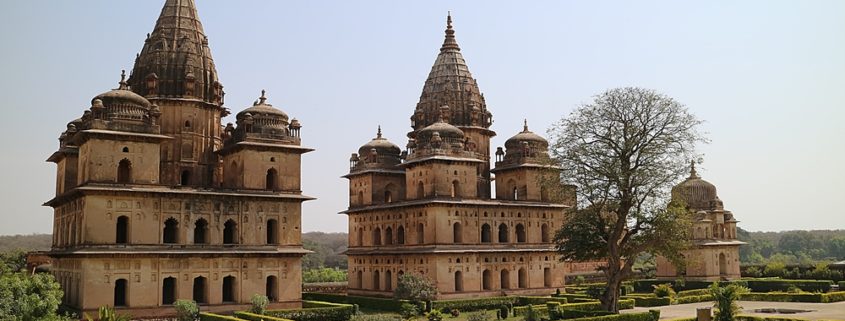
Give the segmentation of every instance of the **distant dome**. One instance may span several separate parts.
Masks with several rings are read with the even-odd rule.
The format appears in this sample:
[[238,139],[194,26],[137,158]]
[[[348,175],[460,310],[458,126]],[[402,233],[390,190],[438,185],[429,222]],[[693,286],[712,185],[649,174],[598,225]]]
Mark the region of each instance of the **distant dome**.
[[538,144],[537,148],[538,147],[542,149],[547,149],[549,145],[548,141],[541,136],[529,131],[528,126],[526,121],[524,125],[524,129],[523,131],[508,139],[505,143],[505,147],[510,150],[516,150],[521,148],[523,142],[526,142],[533,146]]
[[369,154],[371,150],[375,149],[379,155],[389,156],[399,156],[401,153],[401,149],[396,145],[391,142],[382,136],[381,128],[379,127],[377,134],[377,136],[367,143],[361,146],[358,150],[358,154],[362,156]]
[[145,98],[131,91],[125,80],[125,71],[121,75],[121,80],[118,88],[98,95],[92,99],[92,109],[100,108],[105,110],[105,119],[112,120],[118,119],[125,120],[143,121],[149,114],[150,108],[152,104]]
[[236,117],[239,123],[248,118],[252,119],[254,127],[269,128],[284,130],[287,130],[289,118],[286,113],[274,107],[270,104],[266,102],[267,98],[265,97],[266,91],[262,90],[260,99],[254,103],[253,106],[247,108],[238,113]]
[[441,120],[422,129],[417,133],[416,138],[419,141],[427,141],[434,133],[438,133],[440,137],[444,139],[448,138],[457,139],[464,139],[464,132],[460,129],[448,123],[444,122]]
[[690,176],[672,189],[672,196],[684,200],[687,206],[693,209],[715,209],[721,207],[722,202],[718,197],[716,187],[712,184],[700,178],[696,171],[693,163],[691,170]]

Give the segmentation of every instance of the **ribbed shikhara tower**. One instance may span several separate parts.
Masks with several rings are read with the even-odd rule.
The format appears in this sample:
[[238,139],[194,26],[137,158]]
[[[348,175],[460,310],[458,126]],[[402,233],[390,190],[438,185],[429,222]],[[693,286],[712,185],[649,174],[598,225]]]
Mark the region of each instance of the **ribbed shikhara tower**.
[[[522,131],[505,142],[506,151],[499,147],[494,169],[490,170],[490,140],[495,134],[490,128],[493,119],[461,53],[449,15],[447,22],[445,40],[423,88],[423,92],[411,118],[412,127],[406,152],[384,138],[380,129],[373,140],[359,148],[350,160],[350,173],[345,176],[350,181],[348,218],[349,222],[349,294],[389,297],[403,273],[418,273],[430,279],[438,286],[440,299],[508,294],[548,294],[564,285],[565,265],[556,258],[552,237],[563,221],[565,213],[574,203],[574,194],[570,188],[553,189],[566,192],[557,202],[551,201],[546,188],[558,175],[558,169],[550,165],[547,140],[528,130],[527,122]],[[491,198],[491,172],[496,174],[496,198]]]
[[54,208],[53,259],[53,271],[65,291],[64,304],[86,311],[107,305],[130,310],[135,317],[173,312],[171,305],[177,299],[192,299],[212,310],[230,310],[248,304],[253,294],[265,294],[279,307],[300,306],[301,258],[306,252],[301,246],[301,202],[311,199],[300,192],[300,155],[312,150],[301,146],[299,122],[268,103],[264,91],[256,102],[237,114],[237,125],[221,126],[221,118],[229,112],[223,105],[224,93],[193,0],[167,0],[153,31],[147,37],[128,80],[122,75],[118,88],[96,96],[80,118],[70,122],[60,138],[60,148],[48,159],[58,165],[56,197],[44,204]]

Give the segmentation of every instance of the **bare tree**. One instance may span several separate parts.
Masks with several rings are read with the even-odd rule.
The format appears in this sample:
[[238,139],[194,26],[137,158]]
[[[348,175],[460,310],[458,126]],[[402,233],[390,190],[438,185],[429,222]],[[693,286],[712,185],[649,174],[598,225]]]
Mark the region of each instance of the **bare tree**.
[[578,186],[578,209],[572,213],[554,237],[562,260],[586,261],[591,260],[606,260],[606,265],[602,269],[609,283],[600,299],[606,311],[618,311],[619,290],[622,281],[631,275],[633,262],[639,254],[646,252],[664,256],[677,266],[684,266],[680,253],[688,245],[689,215],[684,206],[671,201],[671,187],[686,172],[688,160],[696,158],[695,145],[706,141],[697,128],[702,123],[681,104],[667,96],[643,88],[620,88],[607,91],[595,97],[593,102],[581,106],[550,129],[553,153],[562,168],[562,181]]

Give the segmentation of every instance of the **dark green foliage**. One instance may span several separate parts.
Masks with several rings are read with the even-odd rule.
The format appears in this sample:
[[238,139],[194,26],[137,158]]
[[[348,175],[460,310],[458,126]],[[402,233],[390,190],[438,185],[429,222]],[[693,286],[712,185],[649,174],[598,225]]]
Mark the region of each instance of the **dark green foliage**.
[[571,309],[569,310],[562,310],[560,316],[561,319],[571,319],[593,317],[610,315],[614,315],[615,313],[605,311],[597,310],[588,311]]
[[[807,321],[807,319],[801,318],[780,317],[768,316],[764,317],[756,316],[742,315],[738,315],[735,320],[738,321]],[[677,320],[672,320],[675,321]]]
[[529,305],[525,314],[524,313],[523,321],[541,321],[541,314],[537,311],[535,311],[531,305]]
[[583,294],[573,294],[564,293],[560,294],[555,294],[554,297],[563,298],[567,299],[569,303],[570,302],[573,302],[574,299],[591,299],[591,297],[587,295]]
[[670,305],[672,301],[671,297],[653,297],[631,296],[624,296],[623,299],[633,299],[636,307],[650,307],[663,306]]
[[315,293],[302,293],[303,300],[323,301],[335,303],[356,304],[361,307],[376,310],[395,312],[400,312],[402,303],[411,303],[406,300],[401,300],[352,296],[335,294]]
[[831,292],[823,294],[824,298],[824,302],[830,302],[828,303],[845,301],[845,288],[840,288],[841,291],[835,292]]
[[509,317],[510,311],[509,307],[506,305],[501,305],[499,308],[498,314],[501,319],[505,319]]
[[486,311],[477,311],[479,312],[474,312],[468,315],[467,317],[467,321],[492,321],[493,319],[490,313]]
[[578,318],[577,321],[657,321],[653,318],[653,314],[650,312],[640,312],[638,313],[614,314],[599,316]]
[[[348,237],[347,233],[306,232],[302,234],[303,247],[314,252],[304,256],[302,262],[302,267],[304,271],[313,269],[328,268],[346,270],[348,264],[347,255],[341,254],[347,250]],[[330,281],[320,281],[323,282],[332,282]]]
[[52,243],[52,234],[31,234],[29,235],[14,235],[0,236],[0,252],[8,252],[19,251],[23,252],[34,251],[45,251],[50,250]]
[[673,289],[671,284],[665,283],[667,284],[661,284],[653,286],[654,288],[653,292],[656,297],[662,298],[667,297],[671,297],[675,295],[675,290]]
[[660,316],[660,310],[650,309],[649,312],[650,313],[652,314],[652,320],[655,321],[659,320]]
[[449,311],[452,309],[456,309],[465,312],[497,309],[503,305],[507,306],[509,304],[517,303],[518,297],[492,297],[488,298],[471,299],[451,300],[433,301],[433,309],[438,309],[444,311]]
[[62,290],[51,274],[38,273],[34,275],[19,272],[13,273],[0,271],[0,316],[16,316],[21,320],[39,320],[57,317],[56,313],[63,296]]
[[308,269],[303,271],[302,276],[302,283],[312,283],[335,282],[342,282],[347,281],[347,271],[336,268],[317,268],[313,269]]
[[419,315],[420,311],[417,305],[409,303],[403,303],[400,307],[400,315],[401,315],[403,319],[410,319]]
[[241,312],[234,312],[235,317],[246,320],[253,321],[291,321],[291,320],[267,315],[257,314],[249,312],[245,312],[241,311]]
[[735,317],[742,308],[736,303],[740,298],[740,296],[748,292],[747,288],[735,284],[731,284],[724,286],[720,286],[714,282],[709,289],[715,303],[714,305],[715,309],[714,314],[714,321],[734,321]]
[[678,297],[675,302],[677,304],[681,304],[694,303],[701,302],[712,301],[712,296],[708,294],[709,295],[700,295],[690,296]]
[[199,314],[199,320],[202,321],[240,321],[245,320],[235,317],[231,316],[217,315],[219,314],[209,313],[204,312]]
[[98,313],[96,318],[85,314],[85,320],[90,321],[95,321],[93,320],[102,321],[130,321],[130,316],[125,314],[120,314],[116,313],[115,309],[111,307],[107,306],[103,306],[98,309]]
[[426,319],[429,321],[442,321],[443,317],[442,313],[438,310],[431,310],[433,311],[427,313],[426,315]]
[[189,300],[178,300],[174,303],[174,307],[176,311],[178,321],[193,321],[198,319],[199,313],[199,308],[195,301]]
[[677,292],[676,296],[679,298],[684,297],[694,296],[709,295],[709,290],[707,289],[697,289],[693,290],[686,290]]
[[[324,307],[296,309],[270,310],[265,311],[265,315],[297,321],[348,321],[355,312],[355,306],[348,304],[342,304],[325,302],[321,302],[317,305]],[[326,307],[330,304],[334,306]]]
[[[675,282],[672,287],[675,291],[679,291],[703,289],[708,289],[712,282],[705,281],[686,281],[682,283]],[[637,293],[652,293],[654,289],[653,286],[667,282],[663,280],[649,279],[645,279],[643,280],[637,280],[632,282],[632,283]],[[722,286],[734,283],[743,286],[747,286],[744,280],[738,280],[734,281],[721,281],[718,283]]]
[[26,268],[26,252],[19,250],[11,250],[13,251],[4,252],[0,253],[0,273],[7,272],[18,272]]
[[388,314],[359,314],[352,317],[351,321],[401,321],[401,318],[399,316]]
[[432,300],[437,296],[437,289],[431,280],[424,276],[412,273],[407,273],[398,277],[396,289],[394,291],[394,298],[399,299],[420,302]]
[[758,279],[756,280],[746,280],[748,287],[754,292],[788,291],[790,287],[796,287],[804,291],[813,292],[827,292],[833,284],[833,282],[828,280],[792,280],[770,279]]
[[535,305],[544,304],[548,302],[555,302],[563,304],[567,303],[567,299],[559,297],[549,297],[527,296],[519,296],[512,304],[519,306],[526,305]]
[[779,261],[787,264],[810,263],[814,261],[826,260],[835,261],[845,259],[845,230],[786,231],[782,232],[748,232],[740,229],[736,232],[739,240],[747,242],[747,245],[740,247],[740,260],[742,264],[763,264],[773,261]]
[[251,305],[250,312],[257,314],[264,314],[266,308],[269,303],[269,300],[267,296],[256,294],[254,294],[251,299]]

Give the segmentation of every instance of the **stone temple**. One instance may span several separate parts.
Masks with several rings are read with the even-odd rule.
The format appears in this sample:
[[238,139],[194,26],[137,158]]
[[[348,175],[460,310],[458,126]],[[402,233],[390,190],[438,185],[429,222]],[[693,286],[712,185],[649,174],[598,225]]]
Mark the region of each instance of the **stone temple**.
[[697,173],[693,162],[690,168],[690,176],[672,189],[672,197],[683,201],[692,213],[691,236],[692,247],[683,253],[687,265],[684,271],[680,271],[664,258],[658,256],[656,275],[658,279],[672,280],[679,278],[689,280],[712,281],[740,279],[739,247],[747,243],[737,240],[737,221],[732,212],[725,210],[714,185],[702,179]]
[[[447,20],[445,38],[411,117],[411,130],[405,151],[383,137],[380,128],[374,139],[359,148],[350,160],[349,185],[349,208],[342,213],[348,215],[349,241],[349,293],[353,295],[391,296],[399,276],[408,273],[420,274],[432,280],[439,290],[439,298],[453,298],[491,296],[507,294],[548,294],[564,286],[566,265],[556,257],[552,240],[554,232],[561,226],[565,214],[575,203],[574,188],[562,187],[566,196],[552,202],[551,192],[540,183],[543,177],[557,177],[559,170],[550,164],[547,140],[529,130],[527,125],[496,151],[495,167],[490,169],[490,139],[496,134],[491,129],[492,115],[461,53],[450,16]],[[495,174],[495,198],[491,192],[491,174]]]
[[70,122],[60,137],[60,148],[48,160],[57,164],[56,196],[45,204],[54,208],[52,270],[65,292],[64,304],[87,312],[106,305],[131,310],[135,317],[172,311],[172,303],[180,298],[194,300],[212,311],[242,308],[254,294],[268,295],[275,307],[296,307],[301,305],[301,258],[307,251],[302,248],[300,224],[302,202],[311,199],[300,192],[300,155],[312,150],[301,146],[300,123],[268,103],[264,92],[256,102],[237,114],[237,124],[221,126],[221,118],[230,113],[224,105],[224,92],[193,0],[167,0],[152,32],[147,36],[128,79],[122,77],[117,88],[94,97],[80,118]]

